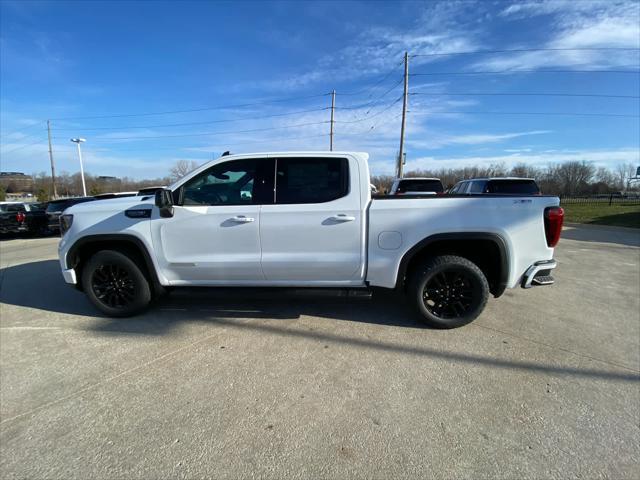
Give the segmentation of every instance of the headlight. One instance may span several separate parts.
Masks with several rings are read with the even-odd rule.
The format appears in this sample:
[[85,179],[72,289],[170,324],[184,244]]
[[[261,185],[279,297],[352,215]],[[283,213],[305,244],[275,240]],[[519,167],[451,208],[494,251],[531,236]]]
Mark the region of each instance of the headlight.
[[60,226],[61,234],[63,235],[71,228],[73,221],[73,215],[71,214],[64,214],[60,216]]

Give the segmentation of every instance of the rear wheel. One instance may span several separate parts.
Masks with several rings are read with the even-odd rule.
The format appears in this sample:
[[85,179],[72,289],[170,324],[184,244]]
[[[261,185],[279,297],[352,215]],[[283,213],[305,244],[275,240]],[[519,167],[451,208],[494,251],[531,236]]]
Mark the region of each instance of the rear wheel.
[[111,250],[104,250],[96,253],[88,260],[82,272],[82,283],[84,291],[95,306],[106,315],[116,317],[124,317],[134,315],[143,311],[149,304],[152,298],[150,285],[143,272],[130,257],[122,253]]
[[410,298],[422,320],[429,325],[438,328],[455,328],[469,323],[479,316],[484,309],[489,295],[489,286],[485,276],[478,266],[466,258],[452,255],[444,255],[431,258],[415,271],[410,281],[409,288]]

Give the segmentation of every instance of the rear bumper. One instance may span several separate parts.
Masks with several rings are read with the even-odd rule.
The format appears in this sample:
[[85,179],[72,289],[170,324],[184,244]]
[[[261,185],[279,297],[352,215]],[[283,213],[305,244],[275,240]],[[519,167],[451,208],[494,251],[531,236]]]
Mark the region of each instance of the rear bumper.
[[526,289],[536,286],[552,285],[554,283],[554,279],[551,274],[553,269],[557,268],[557,262],[553,259],[549,260],[539,261],[529,267],[523,276],[521,286]]

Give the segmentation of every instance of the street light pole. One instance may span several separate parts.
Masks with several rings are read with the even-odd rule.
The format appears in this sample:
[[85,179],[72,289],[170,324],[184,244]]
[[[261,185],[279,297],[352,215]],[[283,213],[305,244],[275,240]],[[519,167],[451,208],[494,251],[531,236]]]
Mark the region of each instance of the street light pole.
[[87,196],[85,180],[84,174],[83,163],[80,143],[87,141],[83,138],[74,138],[70,139],[72,142],[76,143],[77,146],[80,165],[80,169],[83,191],[83,196]]

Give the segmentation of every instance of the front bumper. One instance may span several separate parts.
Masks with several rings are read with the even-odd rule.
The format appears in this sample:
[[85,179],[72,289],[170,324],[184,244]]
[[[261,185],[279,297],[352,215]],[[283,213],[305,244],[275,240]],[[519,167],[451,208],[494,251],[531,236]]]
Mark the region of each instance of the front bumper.
[[552,270],[557,267],[557,263],[554,259],[541,261],[536,262],[528,268],[523,277],[521,285],[523,289],[530,288],[534,286],[540,286],[551,285],[555,282],[554,278],[551,274]]
[[74,269],[63,269],[62,272],[63,277],[66,283],[73,284],[77,284],[77,280],[76,273]]

